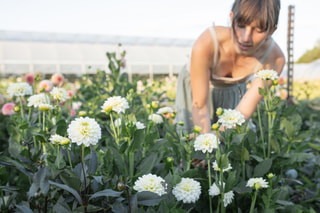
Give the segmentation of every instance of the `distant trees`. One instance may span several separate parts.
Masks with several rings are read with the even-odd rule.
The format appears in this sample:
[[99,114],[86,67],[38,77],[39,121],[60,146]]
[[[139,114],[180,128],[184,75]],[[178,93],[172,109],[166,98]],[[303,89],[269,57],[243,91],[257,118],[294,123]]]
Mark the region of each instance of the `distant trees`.
[[309,63],[317,59],[320,59],[320,40],[318,40],[316,44],[313,48],[314,49],[308,50],[295,62],[298,63]]

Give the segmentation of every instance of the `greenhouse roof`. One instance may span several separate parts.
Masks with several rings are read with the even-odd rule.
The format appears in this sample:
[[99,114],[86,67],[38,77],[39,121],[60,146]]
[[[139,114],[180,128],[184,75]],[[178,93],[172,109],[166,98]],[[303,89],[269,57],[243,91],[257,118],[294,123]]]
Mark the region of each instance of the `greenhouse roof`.
[[78,34],[56,33],[34,32],[8,31],[0,31],[0,40],[5,41],[23,41],[42,42],[77,43],[87,43],[92,44],[96,43],[103,44],[116,44],[120,43],[126,45],[145,45],[168,46],[179,46],[184,47],[193,45],[193,40],[189,39],[160,38],[150,37],[127,36],[119,35],[105,35],[83,34]]

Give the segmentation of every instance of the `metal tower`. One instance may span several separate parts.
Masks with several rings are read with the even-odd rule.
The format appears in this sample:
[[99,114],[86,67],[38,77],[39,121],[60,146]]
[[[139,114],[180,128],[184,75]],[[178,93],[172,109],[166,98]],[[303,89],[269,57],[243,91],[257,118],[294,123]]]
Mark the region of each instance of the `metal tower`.
[[293,82],[293,67],[294,61],[293,56],[293,52],[294,32],[294,18],[295,6],[293,5],[289,5],[288,10],[288,25],[287,44],[287,70],[288,68],[287,77],[287,93],[288,91],[287,101],[290,103],[292,103]]

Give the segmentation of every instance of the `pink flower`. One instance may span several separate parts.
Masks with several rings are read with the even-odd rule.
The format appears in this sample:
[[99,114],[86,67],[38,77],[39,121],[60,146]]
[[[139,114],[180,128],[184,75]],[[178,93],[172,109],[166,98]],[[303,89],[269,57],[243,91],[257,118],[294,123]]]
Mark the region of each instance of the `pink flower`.
[[13,115],[15,113],[14,110],[15,104],[10,102],[5,104],[4,104],[1,110],[3,115]]
[[63,75],[59,73],[56,73],[52,75],[51,80],[52,81],[54,85],[62,85],[64,80],[64,79]]
[[73,110],[72,108],[71,112],[71,116],[75,116],[77,114],[76,110]]
[[25,81],[31,85],[33,85],[35,78],[35,76],[33,74],[29,73],[30,74],[26,74],[25,79]]
[[69,90],[67,91],[69,98],[73,98],[72,97],[74,94],[75,93],[71,90]]
[[51,91],[53,87],[53,83],[49,80],[42,80],[39,84],[39,90],[41,91],[42,88],[44,88],[45,92],[49,92]]

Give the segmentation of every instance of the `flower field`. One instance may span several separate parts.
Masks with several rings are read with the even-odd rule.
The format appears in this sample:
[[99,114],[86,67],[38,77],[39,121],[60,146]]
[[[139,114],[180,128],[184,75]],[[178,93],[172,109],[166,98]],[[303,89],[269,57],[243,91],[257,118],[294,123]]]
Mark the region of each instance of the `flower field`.
[[124,61],[122,57],[118,58],[115,53],[107,53],[110,72],[98,70],[96,75],[83,75],[73,83],[68,82],[62,75],[56,74],[47,79],[40,75],[34,76],[30,75],[8,82],[1,91],[0,138],[0,212],[115,212],[119,213],[134,212],[217,212],[264,212],[268,213],[277,212],[320,212],[320,119],[319,82],[295,83],[295,100],[293,105],[289,105],[282,99],[283,85],[280,78],[271,71],[265,70],[256,76],[265,82],[272,79],[272,86],[259,91],[263,97],[250,122],[245,121],[241,113],[230,109],[218,109],[219,121],[212,125],[212,133],[200,134],[201,128],[196,126],[192,132],[184,133],[182,129],[183,123],[175,123],[174,118],[176,113],[174,108],[175,88],[174,81],[157,81],[149,83],[137,79],[130,83],[126,74],[121,72]]

